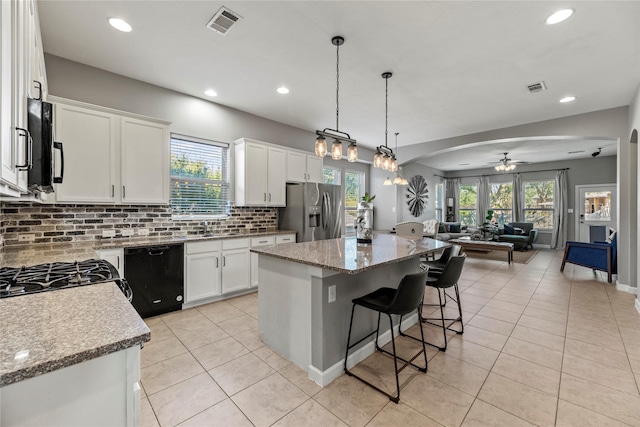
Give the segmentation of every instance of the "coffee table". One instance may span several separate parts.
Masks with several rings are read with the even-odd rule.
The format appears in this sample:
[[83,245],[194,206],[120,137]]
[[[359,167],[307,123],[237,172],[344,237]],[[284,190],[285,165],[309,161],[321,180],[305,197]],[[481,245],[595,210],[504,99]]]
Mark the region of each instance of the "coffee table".
[[489,252],[490,251],[503,251],[507,252],[508,265],[512,263],[513,257],[513,250],[514,246],[513,243],[503,242],[499,242],[488,240],[473,240],[467,237],[449,240],[448,243],[460,245],[463,249],[463,251],[470,250]]

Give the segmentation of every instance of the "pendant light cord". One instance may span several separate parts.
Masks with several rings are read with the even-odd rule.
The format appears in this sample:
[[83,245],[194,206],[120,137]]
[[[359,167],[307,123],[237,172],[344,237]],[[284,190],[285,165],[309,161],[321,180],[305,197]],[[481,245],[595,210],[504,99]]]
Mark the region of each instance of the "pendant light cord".
[[385,78],[385,147],[387,147],[388,123],[388,78]]
[[340,45],[339,42],[336,46],[336,130],[339,131],[339,49]]

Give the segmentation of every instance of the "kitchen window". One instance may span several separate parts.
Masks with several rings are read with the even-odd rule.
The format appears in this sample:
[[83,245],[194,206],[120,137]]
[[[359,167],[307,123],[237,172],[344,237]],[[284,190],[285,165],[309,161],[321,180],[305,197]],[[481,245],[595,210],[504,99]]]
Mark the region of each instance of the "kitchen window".
[[328,184],[341,185],[341,173],[340,169],[331,167],[323,167],[323,183]]
[[434,201],[436,221],[437,220],[441,222],[443,221],[443,214],[444,196],[443,183],[435,183],[435,197]]
[[543,181],[527,182],[523,183],[524,191],[525,213],[524,211],[525,222],[532,222],[535,228],[542,230],[553,230],[553,219],[554,213],[553,204],[555,185],[554,180]]
[[498,224],[503,225],[512,221],[512,210],[513,202],[512,183],[495,183],[490,185],[490,206],[493,211],[493,218]]
[[229,181],[229,144],[179,135],[171,134],[171,206],[173,219],[210,219],[226,217],[228,215],[230,186]]
[[476,226],[477,222],[477,217],[476,213],[477,209],[477,185],[460,185],[459,190],[460,197],[459,208],[459,214],[461,225]]
[[355,232],[354,222],[357,216],[357,206],[365,192],[365,176],[363,172],[353,171],[346,170],[345,175],[345,235],[354,234]]

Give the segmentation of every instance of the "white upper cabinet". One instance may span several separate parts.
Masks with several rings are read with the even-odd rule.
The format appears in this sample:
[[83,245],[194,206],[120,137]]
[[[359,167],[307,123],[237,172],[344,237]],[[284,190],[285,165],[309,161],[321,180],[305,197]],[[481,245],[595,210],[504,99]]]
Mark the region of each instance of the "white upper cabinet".
[[63,184],[55,184],[55,196],[57,202],[82,203],[115,203],[117,186],[116,148],[117,140],[117,119],[114,115],[89,109],[61,104],[56,104],[54,113],[56,134],[56,139],[64,143],[65,163]]
[[114,110],[66,100],[57,99],[55,108],[56,140],[64,142],[65,166],[63,183],[55,185],[55,194],[56,202],[66,203],[131,204],[169,204],[169,144],[168,123],[160,121],[130,117]]
[[313,182],[322,183],[323,179],[323,159],[318,157],[313,154],[307,154],[303,152],[288,150],[287,153],[287,182]]
[[285,206],[286,200],[286,154],[283,148],[258,141],[243,138],[235,142],[235,201],[237,206],[269,206],[274,207]]
[[121,199],[123,203],[163,204],[169,201],[169,145],[165,143],[169,138],[167,126],[140,120],[128,118],[121,118],[121,148],[122,188]]
[[[40,39],[35,0],[25,1],[2,1],[0,7],[0,66],[1,70],[0,93],[0,192],[11,195],[18,195],[27,191],[27,172],[31,159],[30,140],[27,123],[27,98],[40,96],[34,93],[32,82],[32,70],[33,58],[42,55],[42,45],[33,41]],[[44,63],[38,73],[41,79],[45,80]]]

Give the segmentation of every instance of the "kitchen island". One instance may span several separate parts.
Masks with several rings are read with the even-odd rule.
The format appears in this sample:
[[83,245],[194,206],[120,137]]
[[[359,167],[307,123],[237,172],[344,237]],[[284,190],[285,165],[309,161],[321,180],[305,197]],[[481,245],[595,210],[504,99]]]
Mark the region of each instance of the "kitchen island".
[[[286,244],[272,247],[254,248],[252,252],[259,254],[259,329],[265,343],[306,371],[311,379],[324,386],[342,374],[352,300],[381,287],[397,287],[404,275],[419,272],[419,257],[448,247],[448,243],[427,238],[409,239],[389,234],[374,234],[372,245],[357,244],[355,237],[351,237],[311,242]],[[374,312],[357,311],[354,321],[354,337],[362,336],[374,329],[377,319]],[[373,352],[373,343],[365,343],[350,356],[350,363],[357,363]],[[415,315],[406,319],[407,326],[418,321]],[[387,331],[381,337],[382,342],[390,338],[387,325]]]
[[150,339],[150,331],[114,282],[108,282],[0,299],[0,426],[25,425],[137,425],[140,401],[140,345]]

